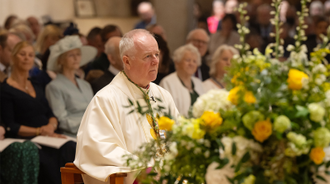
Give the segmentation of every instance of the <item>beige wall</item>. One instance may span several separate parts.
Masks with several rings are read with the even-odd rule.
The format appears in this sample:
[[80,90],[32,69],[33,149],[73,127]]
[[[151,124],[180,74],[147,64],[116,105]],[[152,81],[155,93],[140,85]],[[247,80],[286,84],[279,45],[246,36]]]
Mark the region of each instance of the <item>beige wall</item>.
[[[102,0],[103,1],[111,1],[111,3],[106,3],[116,8],[118,16],[90,18],[79,18],[75,16],[74,0],[0,0],[0,23],[2,26],[7,16],[11,14],[16,14],[19,18],[24,19],[31,15],[35,16],[41,20],[41,16],[48,15],[55,21],[74,21],[78,26],[82,34],[87,34],[91,28],[97,26],[102,27],[108,24],[115,24],[119,26],[124,34],[125,33],[132,29],[139,19],[135,17],[120,15],[120,9],[121,9],[127,13],[127,8],[129,5],[129,0]],[[171,52],[172,51],[184,44],[187,33],[192,29],[192,16],[193,0],[152,0],[156,10],[158,23],[164,27],[167,33],[168,41]],[[112,11],[110,7],[108,11]],[[95,0],[100,2],[101,0]]]
[[93,18],[87,19],[77,18],[73,19],[75,23],[77,23],[81,33],[86,34],[90,31],[90,29],[96,26],[103,27],[108,24],[113,24],[118,25],[121,29],[123,33],[123,34],[133,29],[134,25],[140,20],[136,17],[132,17],[130,18]]
[[[120,9],[126,9],[124,13],[127,15],[127,4],[126,8],[122,5],[118,6],[118,1],[125,2],[122,0],[117,0],[111,1],[110,5],[116,7],[117,14],[122,17],[113,17],[87,18],[78,18],[75,16],[74,5],[74,0],[0,0],[0,25],[3,25],[5,20],[7,16],[13,14],[17,15],[20,19],[26,19],[27,17],[32,15],[36,17],[41,21],[41,17],[45,15],[49,15],[54,21],[73,21],[77,23],[78,27],[83,34],[87,34],[91,28],[97,26],[102,27],[108,24],[114,24],[118,25],[121,29],[123,33],[125,33],[132,29],[138,21],[137,17],[124,16],[124,14],[120,14]],[[129,1],[125,0],[126,4]]]
[[186,36],[192,28],[193,18],[193,0],[155,0],[154,3],[157,15],[157,23],[163,26],[165,30],[167,35],[168,43],[171,53],[177,48],[185,43]]

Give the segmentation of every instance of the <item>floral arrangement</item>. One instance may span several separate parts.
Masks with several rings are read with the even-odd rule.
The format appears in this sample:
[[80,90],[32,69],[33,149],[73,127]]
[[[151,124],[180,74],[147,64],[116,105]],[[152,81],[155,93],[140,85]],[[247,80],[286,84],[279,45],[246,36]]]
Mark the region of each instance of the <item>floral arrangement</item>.
[[[302,11],[298,12],[299,18],[295,45],[289,45],[286,49],[292,53],[284,63],[279,61],[284,50],[279,37],[280,29],[279,14],[280,0],[273,0],[274,17],[271,21],[275,26],[276,31],[274,35],[276,42],[268,46],[264,55],[257,50],[252,52],[248,51],[249,47],[245,42],[244,37],[250,31],[244,26],[244,21],[249,20],[244,9],[245,4],[240,5],[238,10],[241,14],[241,22],[238,26],[242,44],[237,46],[241,54],[234,58],[226,79],[228,90],[214,90],[200,97],[193,106],[193,117],[179,117],[174,120],[167,116],[157,117],[158,129],[166,131],[166,137],[162,139],[157,139],[142,146],[140,151],[134,157],[126,156],[127,164],[135,169],[146,168],[151,159],[155,163],[152,171],[144,177],[143,183],[162,183],[165,179],[167,183],[248,184],[311,184],[317,182],[329,183],[330,168],[330,152],[329,148],[330,140],[330,83],[326,81],[329,76],[329,69],[326,65],[325,55],[330,53],[329,35],[323,37],[323,44],[318,46],[309,58],[306,53],[307,49],[302,43],[306,38],[304,31],[304,17],[308,15],[307,0],[301,0]],[[164,154],[160,155],[159,150]]]

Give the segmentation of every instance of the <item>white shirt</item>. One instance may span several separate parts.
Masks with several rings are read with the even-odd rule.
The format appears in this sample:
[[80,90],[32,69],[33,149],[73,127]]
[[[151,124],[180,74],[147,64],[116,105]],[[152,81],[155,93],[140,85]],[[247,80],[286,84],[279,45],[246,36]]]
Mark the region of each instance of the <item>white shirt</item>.
[[108,69],[113,75],[117,75],[120,71],[111,65],[110,65]]
[[217,85],[216,85],[212,78],[210,78],[206,80],[203,82],[203,87],[206,93],[207,92],[210,90],[215,89],[222,89]]
[[[132,108],[123,108],[129,104],[128,98],[135,104],[138,100],[142,107],[146,104],[143,98],[143,94],[134,84],[133,85],[121,71],[112,81],[112,82],[99,91],[93,98],[86,110],[81,122],[77,135],[77,142],[76,157],[74,163],[79,169],[86,173],[83,177],[85,184],[105,184],[110,174],[117,173],[128,173],[124,181],[125,184],[132,184],[136,177],[129,167],[125,166],[126,161],[122,159],[123,155],[131,154],[138,149],[142,143],[149,142],[152,137],[150,133],[151,126],[149,124],[146,117],[136,113],[129,114]],[[172,117],[177,117],[178,113],[173,100],[169,92],[160,87],[154,83],[150,83],[149,91],[149,95],[162,99],[162,102],[156,102],[150,101],[153,107],[160,105],[166,108],[166,111],[171,110]]]
[[[189,90],[183,85],[178,76],[176,72],[175,72],[171,74],[162,79],[161,83],[160,81],[160,86],[161,86],[170,92],[178,109],[180,113],[181,114],[187,116],[191,105],[191,98]],[[192,76],[191,78],[194,85],[194,90],[200,95],[204,94],[204,90],[203,88],[202,81],[196,77]]]

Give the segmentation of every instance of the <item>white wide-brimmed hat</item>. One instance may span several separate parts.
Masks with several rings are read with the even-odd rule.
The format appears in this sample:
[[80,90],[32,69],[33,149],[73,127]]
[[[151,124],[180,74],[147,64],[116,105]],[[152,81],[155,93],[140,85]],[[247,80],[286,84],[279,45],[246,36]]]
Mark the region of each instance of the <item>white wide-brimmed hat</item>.
[[91,46],[84,46],[81,42],[78,35],[75,35],[71,36],[67,36],[58,41],[57,43],[51,46],[50,47],[50,55],[47,62],[47,69],[53,71],[57,71],[60,69],[57,62],[59,56],[64,53],[71,50],[78,48],[81,49],[81,59],[80,66],[82,66],[86,64],[90,61],[95,57],[97,53],[97,49]]

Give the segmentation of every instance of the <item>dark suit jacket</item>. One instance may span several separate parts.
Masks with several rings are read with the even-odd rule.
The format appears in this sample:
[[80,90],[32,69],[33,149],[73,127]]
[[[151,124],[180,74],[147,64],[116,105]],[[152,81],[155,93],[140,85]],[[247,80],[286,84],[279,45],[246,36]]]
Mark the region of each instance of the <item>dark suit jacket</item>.
[[203,82],[204,81],[209,78],[210,78],[209,73],[210,68],[209,67],[206,63],[206,58],[205,56],[201,58],[201,65],[197,70],[195,74],[196,78],[197,76],[197,74],[200,69],[202,75],[201,77],[201,79],[199,75],[198,78],[200,78]]
[[[306,46],[308,51],[307,55],[308,53],[308,57],[310,60],[310,54],[315,51],[312,50],[316,47],[317,47],[318,43],[317,44],[317,39],[316,35],[310,35],[304,43]],[[325,58],[329,63],[330,61],[330,54],[329,54],[325,56]]]
[[95,59],[92,63],[91,65],[93,66],[90,68],[94,69],[98,69],[103,71],[107,71],[110,65],[110,63],[108,59],[106,54],[104,53],[102,53],[100,57]]
[[108,71],[105,71],[103,75],[99,78],[95,80],[91,83],[91,86],[93,90],[94,94],[95,94],[101,89],[110,83],[115,76],[115,75],[111,73],[111,72],[107,70]]

